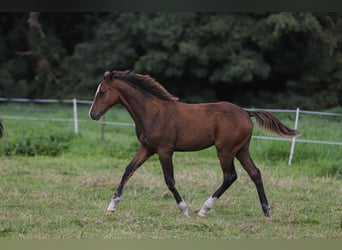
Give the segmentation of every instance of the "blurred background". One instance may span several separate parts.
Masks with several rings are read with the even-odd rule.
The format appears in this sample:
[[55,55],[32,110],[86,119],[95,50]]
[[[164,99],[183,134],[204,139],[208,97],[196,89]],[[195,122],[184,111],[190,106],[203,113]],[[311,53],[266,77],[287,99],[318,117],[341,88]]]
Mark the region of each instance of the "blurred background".
[[29,13],[0,13],[0,97],[13,98],[55,98],[59,99],[76,98],[92,99],[97,86],[103,77],[103,72],[108,69],[115,70],[132,69],[136,72],[153,76],[173,94],[188,102],[199,102],[225,100],[249,107],[254,106],[266,108],[291,108],[300,107],[306,109],[319,110],[340,107],[342,102],[342,15],[338,13],[285,12],[275,13],[152,13],[44,13],[33,12]]

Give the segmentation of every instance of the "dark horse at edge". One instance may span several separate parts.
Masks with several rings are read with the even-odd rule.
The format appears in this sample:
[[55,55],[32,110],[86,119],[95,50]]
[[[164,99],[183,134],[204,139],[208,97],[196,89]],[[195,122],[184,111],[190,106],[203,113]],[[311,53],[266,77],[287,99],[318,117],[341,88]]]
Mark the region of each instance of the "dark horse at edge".
[[199,104],[189,104],[178,101],[178,98],[170,94],[163,86],[150,76],[138,74],[131,71],[105,71],[103,80],[98,86],[89,114],[92,119],[99,120],[103,114],[115,104],[122,104],[129,112],[135,123],[137,137],[141,144],[134,157],[125,170],[117,189],[107,209],[107,214],[112,214],[115,210],[117,204],[120,200],[125,184],[137,169],[153,154],[157,154],[161,164],[166,185],[172,193],[183,215],[188,216],[188,207],[175,186],[172,156],[175,151],[195,151],[204,149],[214,145],[216,149],[223,174],[223,181],[221,185],[204,203],[197,215],[201,217],[205,216],[217,200],[233,183],[237,178],[233,158],[237,158],[255,184],[264,216],[270,216],[270,207],[267,200],[260,171],[254,163],[249,152],[249,148],[253,127],[251,117],[256,117],[257,126],[281,136],[295,137],[298,132],[285,126],[282,122],[269,112],[263,110],[247,111],[229,102],[223,102]]

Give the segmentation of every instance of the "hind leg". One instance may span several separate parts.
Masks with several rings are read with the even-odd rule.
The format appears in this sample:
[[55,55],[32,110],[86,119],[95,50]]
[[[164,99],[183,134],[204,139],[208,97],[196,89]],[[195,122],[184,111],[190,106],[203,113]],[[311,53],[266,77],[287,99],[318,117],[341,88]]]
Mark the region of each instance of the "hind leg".
[[198,213],[199,218],[200,217],[204,217],[209,211],[217,200],[233,183],[237,178],[237,176],[234,165],[233,158],[233,157],[228,154],[218,152],[218,155],[223,173],[223,182],[221,185],[213,194],[208,200],[207,199]]
[[256,166],[251,158],[248,147],[249,147],[249,141],[237,154],[236,156],[242,165],[243,167],[247,172],[251,179],[254,183],[256,187],[261,205],[264,215],[268,217],[270,216],[270,207],[267,200],[264,188],[260,170]]

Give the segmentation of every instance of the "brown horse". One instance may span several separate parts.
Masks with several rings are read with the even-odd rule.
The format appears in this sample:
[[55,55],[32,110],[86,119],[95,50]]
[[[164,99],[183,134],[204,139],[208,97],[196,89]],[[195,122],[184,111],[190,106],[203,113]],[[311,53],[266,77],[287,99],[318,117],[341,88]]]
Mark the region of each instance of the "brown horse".
[[253,162],[249,152],[249,146],[252,134],[253,125],[250,117],[255,117],[258,125],[267,130],[282,136],[296,136],[298,132],[287,127],[270,113],[262,110],[247,111],[229,102],[224,102],[201,104],[189,104],[180,102],[155,80],[148,75],[142,75],[129,71],[105,71],[104,79],[98,86],[89,114],[92,119],[97,120],[112,106],[119,103],[125,106],[135,122],[137,137],[141,144],[133,159],[126,168],[119,185],[107,209],[107,214],[112,214],[121,197],[125,184],[137,169],[153,154],[158,154],[166,184],[173,195],[179,207],[185,216],[188,216],[188,208],[182,197],[176,189],[174,175],[172,157],[174,151],[195,151],[207,148],[213,145],[216,147],[217,153],[223,173],[223,183],[205,202],[197,215],[201,217],[206,215],[216,201],[229,187],[237,178],[234,163],[234,156],[238,159],[256,186],[264,216],[270,216],[270,208],[266,197],[260,172]]

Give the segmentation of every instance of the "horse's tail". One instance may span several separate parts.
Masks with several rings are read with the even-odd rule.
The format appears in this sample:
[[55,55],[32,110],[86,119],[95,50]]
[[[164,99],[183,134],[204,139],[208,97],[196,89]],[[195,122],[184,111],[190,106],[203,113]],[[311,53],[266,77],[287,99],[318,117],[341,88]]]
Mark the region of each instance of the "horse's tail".
[[271,113],[263,110],[255,110],[253,111],[247,111],[251,117],[255,117],[256,119],[257,125],[265,130],[276,134],[285,137],[293,137],[298,135],[300,133],[296,130],[294,130],[289,128],[285,125],[276,117]]
[[1,119],[0,122],[0,139],[3,135],[3,125]]

